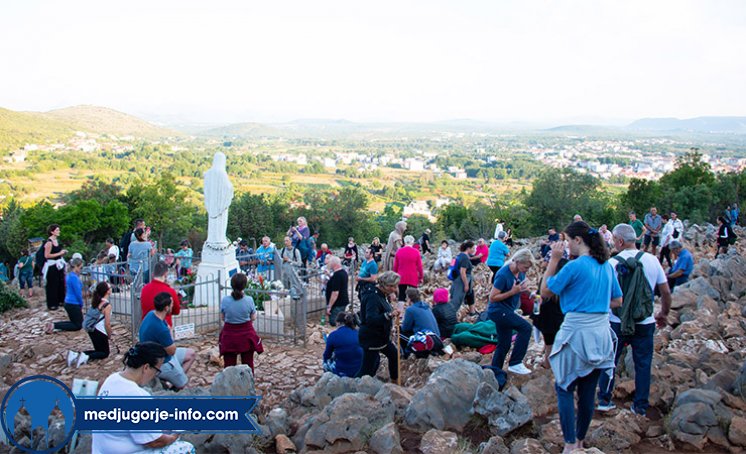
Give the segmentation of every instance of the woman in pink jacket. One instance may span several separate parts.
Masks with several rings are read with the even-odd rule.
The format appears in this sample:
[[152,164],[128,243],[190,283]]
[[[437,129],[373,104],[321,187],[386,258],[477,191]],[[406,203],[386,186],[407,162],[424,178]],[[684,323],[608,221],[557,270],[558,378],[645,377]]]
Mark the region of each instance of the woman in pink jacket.
[[407,235],[404,239],[404,246],[397,251],[394,260],[393,271],[400,275],[399,292],[398,297],[399,301],[406,301],[406,288],[413,287],[417,287],[423,281],[423,267],[420,252],[413,247],[414,239],[411,235]]

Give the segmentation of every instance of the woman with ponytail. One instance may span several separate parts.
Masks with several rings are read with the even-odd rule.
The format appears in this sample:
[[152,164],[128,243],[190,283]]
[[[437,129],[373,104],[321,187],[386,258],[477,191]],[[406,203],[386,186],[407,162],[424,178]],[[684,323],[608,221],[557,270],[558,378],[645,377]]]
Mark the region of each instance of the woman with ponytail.
[[355,377],[360,368],[362,363],[363,351],[358,339],[357,320],[356,316],[350,312],[340,312],[337,316],[336,322],[339,327],[327,337],[325,350],[323,354],[323,365],[324,371],[333,373],[342,377]]
[[238,354],[241,356],[241,363],[249,366],[254,373],[253,353],[263,353],[263,347],[260,339],[253,326],[253,322],[257,317],[256,307],[252,297],[244,294],[244,290],[247,286],[248,280],[245,274],[237,273],[231,277],[232,294],[222,298],[220,306],[222,319],[224,324],[219,337],[219,345],[220,353],[224,359],[224,367],[236,366]]
[[[117,372],[109,376],[104,382],[98,394],[99,397],[116,396],[148,397],[152,395],[142,387],[158,377],[162,366],[167,355],[164,347],[154,342],[143,342],[136,345],[126,352],[123,361],[126,368],[121,372]],[[150,453],[179,454],[196,453],[193,445],[187,442],[178,440],[178,434],[168,434],[157,432],[94,432],[92,439],[92,453]]]
[[[583,221],[571,223],[566,229],[571,256],[577,257],[557,272],[559,262],[566,246],[562,241],[552,244],[552,255],[541,285],[541,294],[544,299],[558,296],[565,319],[555,339],[549,359],[555,378],[560,420],[565,443],[564,454],[582,447],[594,412],[595,391],[601,373],[613,373],[616,337],[611,329],[608,318],[609,308],[621,305],[623,293],[608,261],[609,251],[601,234]],[[575,390],[578,394],[577,417],[575,407]]]

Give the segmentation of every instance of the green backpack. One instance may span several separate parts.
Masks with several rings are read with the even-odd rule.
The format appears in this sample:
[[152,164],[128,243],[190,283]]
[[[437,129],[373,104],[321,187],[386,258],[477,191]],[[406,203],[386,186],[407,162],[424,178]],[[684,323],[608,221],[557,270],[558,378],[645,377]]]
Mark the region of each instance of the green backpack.
[[612,313],[621,319],[621,335],[633,335],[635,331],[635,324],[641,322],[653,314],[653,292],[646,277],[641,259],[644,252],[640,251],[636,256],[625,259],[618,256],[612,257],[617,263],[615,268],[617,272],[618,280],[623,293],[623,303],[621,307],[612,309]]

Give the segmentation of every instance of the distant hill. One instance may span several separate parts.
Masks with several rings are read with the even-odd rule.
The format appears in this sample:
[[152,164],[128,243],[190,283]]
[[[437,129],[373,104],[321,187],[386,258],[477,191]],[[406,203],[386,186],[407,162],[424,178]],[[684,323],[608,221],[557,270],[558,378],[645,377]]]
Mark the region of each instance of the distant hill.
[[210,136],[249,137],[282,137],[287,136],[287,133],[271,126],[253,122],[248,122],[244,123],[239,123],[208,129],[200,132],[198,134]]
[[6,109],[0,108],[0,150],[15,149],[23,146],[28,143],[41,143],[52,142],[66,139],[73,135],[74,129],[68,124],[64,122],[53,118],[49,118],[40,113],[30,112],[19,112]]
[[156,126],[141,119],[109,108],[89,105],[81,105],[50,111],[42,114],[47,117],[67,124],[74,129],[89,132],[122,136],[128,135],[145,138],[158,138],[179,135],[177,132]]
[[629,129],[643,131],[674,132],[722,133],[727,133],[746,134],[746,117],[727,117],[709,116],[707,117],[699,117],[688,119],[666,118],[648,118],[637,120],[626,127]]

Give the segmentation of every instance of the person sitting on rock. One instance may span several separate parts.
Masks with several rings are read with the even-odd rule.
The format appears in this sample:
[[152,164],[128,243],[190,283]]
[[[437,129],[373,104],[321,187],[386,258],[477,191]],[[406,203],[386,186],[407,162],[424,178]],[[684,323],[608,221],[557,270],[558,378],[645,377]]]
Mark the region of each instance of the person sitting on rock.
[[400,331],[401,338],[406,344],[404,351],[405,359],[410,353],[414,353],[417,358],[423,358],[433,354],[443,354],[443,344],[440,338],[440,331],[433,313],[429,305],[421,299],[420,291],[417,288],[411,287],[406,290],[406,298],[410,305],[405,311],[404,318]]
[[141,323],[139,331],[139,338],[141,342],[155,342],[161,345],[166,350],[167,356],[161,370],[159,378],[172,384],[176,390],[182,389],[188,382],[187,372],[193,363],[196,357],[194,350],[190,348],[176,348],[169,327],[165,320],[173,306],[172,296],[167,292],[162,292],[154,297],[154,310],[149,312]]
[[437,256],[436,260],[433,265],[433,271],[439,272],[443,272],[447,271],[451,264],[452,258],[452,253],[447,240],[443,240],[440,247],[437,252]]
[[[166,350],[156,342],[144,342],[136,345],[126,352],[123,360],[125,367],[124,371],[112,373],[103,383],[98,393],[99,397],[128,396],[140,398],[151,397],[150,393],[142,387],[158,377],[164,365],[164,361],[167,356]],[[99,453],[158,453],[171,454],[182,453],[186,454],[196,452],[194,446],[187,442],[179,440],[179,434],[168,434],[157,431],[152,432],[130,431],[99,431],[92,434],[92,453]]]
[[337,314],[336,324],[340,326],[327,337],[325,350],[323,354],[323,370],[342,377],[355,377],[359,370],[362,364],[363,352],[358,339],[357,320],[355,315],[349,312],[341,312]]
[[674,265],[667,277],[669,286],[671,291],[677,286],[683,284],[688,281],[689,277],[693,270],[694,264],[694,260],[691,252],[684,248],[680,242],[674,239],[669,245],[670,250],[675,259]]
[[433,307],[432,311],[437,323],[441,339],[447,339],[451,337],[458,322],[457,313],[454,307],[449,304],[449,296],[448,289],[444,288],[437,288],[433,294]]

